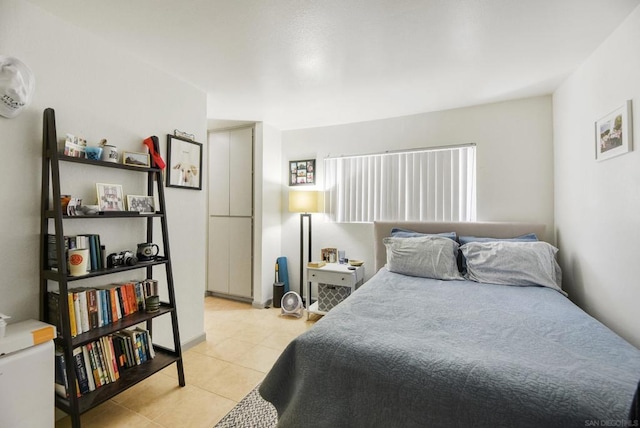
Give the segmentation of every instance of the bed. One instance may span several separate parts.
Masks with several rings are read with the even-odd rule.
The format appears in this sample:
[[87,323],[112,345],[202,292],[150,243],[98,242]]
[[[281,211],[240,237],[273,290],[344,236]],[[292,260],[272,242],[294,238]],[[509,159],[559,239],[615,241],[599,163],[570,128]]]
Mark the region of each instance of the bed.
[[[398,273],[397,251],[392,245],[409,243],[390,237],[393,227],[428,234],[456,232],[457,236],[508,238],[531,236],[545,237],[544,225],[491,223],[374,223],[376,274],[306,332],[290,343],[261,384],[259,393],[278,410],[279,427],[548,427],[635,426],[629,419],[632,402],[640,377],[640,351],[581,310],[551,284],[547,286],[520,284],[516,286],[473,281],[462,278],[442,280]],[[466,264],[456,257],[454,262],[469,275],[481,272],[470,248],[554,248],[546,243],[533,244],[516,242],[499,241],[465,246]],[[411,245],[420,240],[441,244],[441,237],[410,237]]]

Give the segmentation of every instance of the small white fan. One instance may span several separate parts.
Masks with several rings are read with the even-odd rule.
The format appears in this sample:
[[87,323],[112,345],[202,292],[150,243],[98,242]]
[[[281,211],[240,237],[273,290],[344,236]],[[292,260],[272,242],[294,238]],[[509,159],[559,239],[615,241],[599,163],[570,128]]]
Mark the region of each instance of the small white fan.
[[292,316],[299,318],[303,315],[304,309],[301,296],[297,293],[293,291],[289,291],[282,296],[281,303],[281,315],[285,315]]

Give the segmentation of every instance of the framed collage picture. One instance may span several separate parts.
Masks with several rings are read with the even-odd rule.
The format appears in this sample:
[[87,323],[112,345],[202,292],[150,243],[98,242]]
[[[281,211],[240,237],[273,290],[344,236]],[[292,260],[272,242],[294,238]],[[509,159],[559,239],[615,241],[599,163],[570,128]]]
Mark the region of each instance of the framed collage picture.
[[631,100],[627,100],[624,104],[600,119],[595,123],[596,155],[596,160],[601,161],[630,152],[632,149],[632,143],[633,137],[632,132],[632,104]]
[[306,160],[289,161],[289,186],[302,185],[310,185],[315,184],[315,159],[310,159]]

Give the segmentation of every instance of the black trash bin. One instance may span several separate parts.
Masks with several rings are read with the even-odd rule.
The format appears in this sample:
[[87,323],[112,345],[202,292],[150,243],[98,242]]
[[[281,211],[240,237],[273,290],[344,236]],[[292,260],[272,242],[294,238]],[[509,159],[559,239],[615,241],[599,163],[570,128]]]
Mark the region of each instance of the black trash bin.
[[273,285],[273,307],[278,308],[282,307],[281,306],[281,301],[284,294],[284,283],[282,282],[275,282]]

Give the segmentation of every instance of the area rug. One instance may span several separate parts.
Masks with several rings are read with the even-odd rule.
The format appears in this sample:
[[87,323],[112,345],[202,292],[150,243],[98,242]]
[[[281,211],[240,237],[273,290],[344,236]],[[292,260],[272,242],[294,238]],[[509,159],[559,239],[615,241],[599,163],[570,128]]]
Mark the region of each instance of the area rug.
[[259,384],[233,408],[214,428],[274,428],[277,424],[277,413],[275,407],[261,397],[258,391]]

